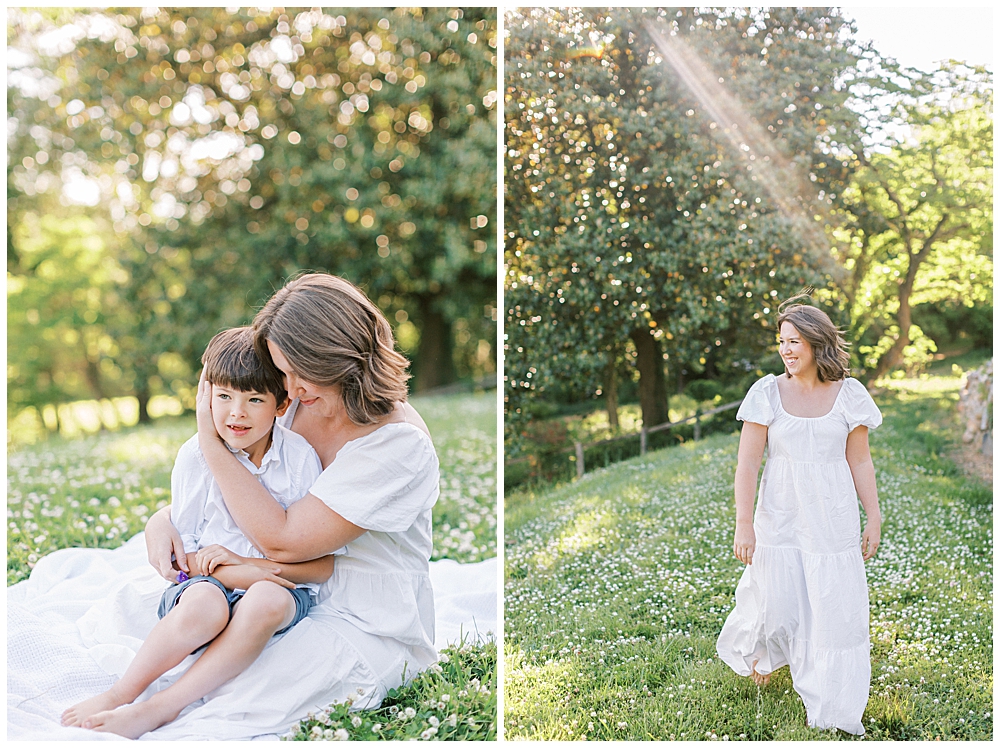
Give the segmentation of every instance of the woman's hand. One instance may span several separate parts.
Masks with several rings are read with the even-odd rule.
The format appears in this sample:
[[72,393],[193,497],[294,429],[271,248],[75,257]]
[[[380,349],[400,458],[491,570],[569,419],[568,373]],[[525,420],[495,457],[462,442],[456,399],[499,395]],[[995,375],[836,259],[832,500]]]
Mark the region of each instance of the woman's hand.
[[204,449],[209,442],[205,441],[212,439],[217,441],[221,440],[214,423],[212,413],[212,384],[206,380],[203,369],[199,380],[196,397],[196,411],[197,427],[200,446]]
[[862,534],[861,543],[861,547],[863,554],[863,559],[866,561],[875,556],[880,543],[881,527],[881,517],[869,517]]
[[249,589],[251,585],[259,581],[268,581],[293,590],[296,584],[277,575],[277,566],[273,570],[252,564],[239,564],[237,565],[225,565],[217,567],[213,575],[220,582],[229,590],[242,589]]
[[198,575],[211,576],[218,567],[239,565],[244,563],[245,559],[220,545],[214,544],[198,550],[195,559],[195,568]]
[[180,569],[189,574],[189,567],[181,538],[170,518],[170,508],[167,506],[153,514],[149,519],[145,527],[145,539],[147,550],[147,555],[149,562],[164,579],[173,582],[177,582],[177,574]]
[[747,565],[752,565],[752,559],[755,548],[755,534],[752,521],[748,520],[737,521],[734,540],[734,555],[742,562]]

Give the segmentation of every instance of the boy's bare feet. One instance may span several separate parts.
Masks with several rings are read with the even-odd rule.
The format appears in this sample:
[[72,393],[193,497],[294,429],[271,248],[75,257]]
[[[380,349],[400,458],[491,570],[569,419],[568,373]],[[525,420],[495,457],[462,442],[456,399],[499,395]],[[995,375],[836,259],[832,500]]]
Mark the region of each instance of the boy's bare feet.
[[85,719],[100,712],[114,709],[128,702],[118,695],[114,686],[108,690],[91,698],[78,703],[67,709],[61,714],[61,725],[66,726],[81,726]]
[[101,732],[110,732],[127,738],[134,739],[171,721],[177,717],[178,712],[161,705],[154,696],[150,700],[95,714],[83,722],[82,727]]
[[754,661],[752,668],[751,676],[754,682],[758,686],[767,686],[770,680],[770,674],[761,674],[756,671],[756,667],[757,661]]

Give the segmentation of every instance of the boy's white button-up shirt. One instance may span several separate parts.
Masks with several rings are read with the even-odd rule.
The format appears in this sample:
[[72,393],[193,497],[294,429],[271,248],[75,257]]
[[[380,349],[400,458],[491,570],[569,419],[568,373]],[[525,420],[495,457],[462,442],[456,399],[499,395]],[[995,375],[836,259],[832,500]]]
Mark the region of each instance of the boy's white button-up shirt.
[[[183,541],[185,552],[190,553],[213,544],[221,545],[237,555],[263,559],[263,554],[253,546],[236,524],[226,506],[220,489],[201,452],[196,434],[180,447],[171,475],[171,518]],[[276,423],[272,431],[272,443],[262,459],[260,468],[253,464],[245,451],[227,447],[285,509],[308,493],[322,471],[318,455],[305,438]],[[315,594],[320,585],[308,584],[308,588]]]

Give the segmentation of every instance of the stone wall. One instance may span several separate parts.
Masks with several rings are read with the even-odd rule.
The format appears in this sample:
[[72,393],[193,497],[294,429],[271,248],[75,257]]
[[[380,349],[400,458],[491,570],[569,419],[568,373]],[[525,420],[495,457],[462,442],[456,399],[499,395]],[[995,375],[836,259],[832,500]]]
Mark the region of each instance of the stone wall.
[[960,394],[959,408],[965,427],[962,440],[981,448],[984,454],[992,454],[992,434],[993,364],[992,359],[979,368],[965,373]]

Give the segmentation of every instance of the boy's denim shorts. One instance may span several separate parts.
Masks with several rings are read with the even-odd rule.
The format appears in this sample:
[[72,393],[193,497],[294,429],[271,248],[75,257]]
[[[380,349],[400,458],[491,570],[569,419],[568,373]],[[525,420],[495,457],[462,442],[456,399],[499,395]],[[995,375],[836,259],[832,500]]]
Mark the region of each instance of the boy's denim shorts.
[[[231,621],[235,604],[244,596],[245,591],[230,591],[217,579],[211,576],[196,575],[180,583],[171,586],[164,591],[159,604],[158,615],[161,619],[172,610],[179,600],[185,589],[192,584],[200,582],[208,582],[214,584],[225,594],[229,607],[229,617]],[[291,623],[274,634],[276,636],[285,633],[306,617],[313,604],[312,596],[307,588],[286,589],[293,598],[295,602],[296,611]],[[207,644],[202,646],[197,651],[204,648]]]

